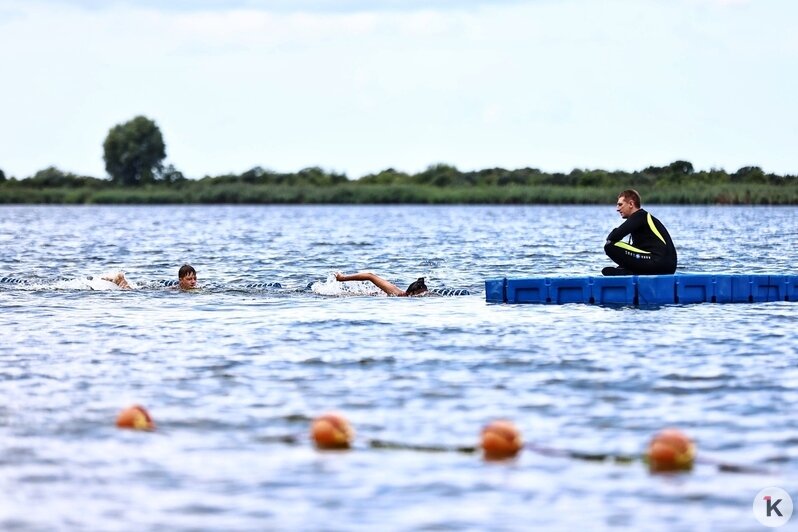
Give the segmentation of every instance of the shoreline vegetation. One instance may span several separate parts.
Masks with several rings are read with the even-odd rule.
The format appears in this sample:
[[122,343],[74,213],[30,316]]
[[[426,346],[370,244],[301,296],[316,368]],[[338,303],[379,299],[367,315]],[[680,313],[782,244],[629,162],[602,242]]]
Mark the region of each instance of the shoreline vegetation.
[[344,175],[313,166],[294,173],[279,173],[255,167],[239,175],[228,174],[189,180],[171,164],[165,164],[166,145],[159,127],[153,120],[141,115],[112,127],[105,138],[103,149],[107,179],[76,175],[51,166],[25,179],[8,178],[0,168],[0,204],[604,204],[615,201],[619,192],[630,187],[640,191],[646,204],[731,204],[798,205],[798,176],[766,173],[758,166],[743,167],[731,174],[720,168],[697,172],[689,161],[677,160],[663,167],[651,166],[635,172],[573,169],[570,173],[547,173],[535,168],[508,169],[496,168],[465,172],[446,164],[435,164],[416,174],[408,174],[391,168],[353,180]]
[[148,182],[124,184],[114,180],[75,175],[50,167],[24,179],[7,178],[0,170],[0,204],[516,204],[606,204],[625,188],[637,188],[647,204],[798,205],[798,176],[768,174],[758,167],[744,167],[731,174],[719,168],[697,172],[688,161],[676,161],[664,167],[650,167],[635,172],[574,169],[569,173],[548,173],[532,168],[510,170],[495,168],[476,171],[461,171],[450,165],[436,164],[417,174],[408,174],[390,169],[351,180],[345,175],[313,167],[294,173],[278,173],[256,167],[239,175],[229,174],[188,180],[179,172],[170,167]]

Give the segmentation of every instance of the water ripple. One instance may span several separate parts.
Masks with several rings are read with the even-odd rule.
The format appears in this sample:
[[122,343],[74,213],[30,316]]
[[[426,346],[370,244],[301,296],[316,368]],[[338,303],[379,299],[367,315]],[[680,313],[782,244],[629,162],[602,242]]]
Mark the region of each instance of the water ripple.
[[[0,484],[10,503],[0,507],[0,529],[229,530],[412,529],[514,530],[532,528],[749,529],[751,499],[763,485],[786,485],[798,472],[798,424],[792,410],[798,399],[798,346],[794,329],[798,306],[786,302],[743,305],[668,305],[657,308],[487,305],[484,301],[485,278],[548,275],[584,275],[608,265],[600,244],[618,221],[611,206],[351,207],[0,207],[0,275],[30,280],[29,285],[0,285]],[[682,271],[791,272],[798,243],[794,208],[662,207],[652,208],[678,241]],[[654,432],[669,424],[682,427],[695,438],[703,461],[690,475],[650,476],[642,465],[553,456],[530,449],[509,463],[486,463],[473,453],[423,451],[425,447],[471,448],[484,423],[498,417],[513,419],[533,447],[573,451],[584,456],[638,456]],[[431,287],[467,288],[472,296],[427,298],[372,297],[373,287],[343,288],[329,279],[331,272],[373,270],[402,286],[423,275]],[[319,453],[311,446],[307,429],[313,417],[327,410],[343,410],[358,433],[353,452]],[[160,429],[148,434],[120,431],[113,426],[118,409],[134,402],[148,405]],[[141,289],[129,292],[90,291],[67,283],[121,268]],[[157,282],[172,279],[181,263],[192,262],[206,288],[193,294],[163,289]],[[715,462],[760,467],[761,473],[722,474]],[[779,244],[753,247],[742,231]],[[280,282],[280,290],[245,288],[248,283]],[[404,450],[370,446],[376,440],[405,444]],[[330,290],[325,294],[308,288],[316,282]]]

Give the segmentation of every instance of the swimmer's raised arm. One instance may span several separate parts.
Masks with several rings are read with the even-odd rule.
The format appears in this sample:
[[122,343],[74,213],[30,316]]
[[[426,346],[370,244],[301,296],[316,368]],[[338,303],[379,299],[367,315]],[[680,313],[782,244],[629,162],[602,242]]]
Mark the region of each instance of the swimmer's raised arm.
[[424,278],[420,278],[409,286],[407,291],[402,290],[393,284],[371,272],[362,272],[348,275],[340,273],[335,273],[336,280],[340,282],[353,281],[369,281],[389,295],[398,296],[407,296],[420,295],[427,292],[427,288],[424,282]]
[[403,296],[406,294],[395,285],[371,272],[359,272],[359,273],[347,275],[340,273],[336,273],[336,280],[340,282],[353,281],[369,281],[389,295],[399,296]]

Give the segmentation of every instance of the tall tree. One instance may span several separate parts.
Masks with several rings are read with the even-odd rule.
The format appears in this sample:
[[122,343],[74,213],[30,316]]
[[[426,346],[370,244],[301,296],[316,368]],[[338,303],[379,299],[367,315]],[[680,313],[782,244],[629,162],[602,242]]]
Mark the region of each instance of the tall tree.
[[155,122],[143,116],[138,116],[128,122],[114,126],[109,132],[104,143],[104,157],[106,170],[111,177],[113,182],[125,185],[137,185],[153,182],[158,175],[162,167],[161,163],[166,157],[165,146],[161,132]]

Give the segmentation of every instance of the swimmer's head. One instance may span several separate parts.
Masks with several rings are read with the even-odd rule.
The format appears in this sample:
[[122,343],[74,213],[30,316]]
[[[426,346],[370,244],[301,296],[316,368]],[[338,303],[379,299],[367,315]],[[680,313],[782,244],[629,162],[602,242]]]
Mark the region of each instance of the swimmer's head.
[[196,288],[196,271],[190,264],[185,264],[180,267],[178,274],[179,280],[179,287],[182,289],[191,289]]
[[406,291],[406,295],[410,296],[422,294],[428,290],[423,277],[421,277],[414,282],[409,285]]

